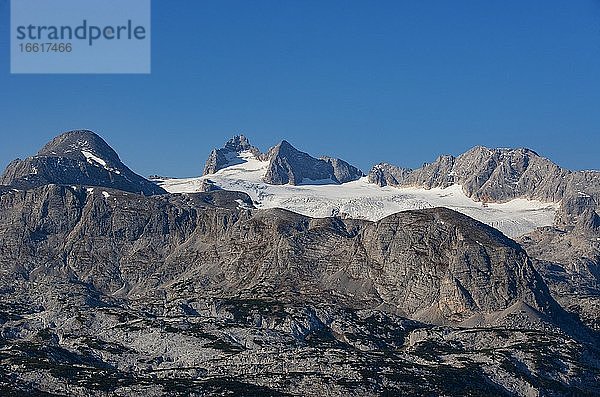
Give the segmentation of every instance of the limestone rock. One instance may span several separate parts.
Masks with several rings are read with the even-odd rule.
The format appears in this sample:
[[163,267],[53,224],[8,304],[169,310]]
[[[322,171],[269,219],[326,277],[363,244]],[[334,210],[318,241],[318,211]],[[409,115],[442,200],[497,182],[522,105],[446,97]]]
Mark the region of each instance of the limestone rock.
[[600,171],[570,171],[560,167],[530,149],[490,149],[478,146],[457,157],[449,156],[441,156],[434,162],[413,171],[387,165],[377,165],[370,171],[369,180],[381,186],[389,185],[396,186],[411,186],[428,188],[447,187],[453,184],[460,184],[466,195],[478,201],[487,202],[504,202],[517,198],[533,199],[551,203],[562,203],[562,211],[557,219],[557,224],[573,225],[577,217],[585,208],[598,209],[600,201]]
[[307,154],[296,149],[285,140],[269,150],[267,157],[270,162],[264,179],[267,183],[279,185],[288,183],[294,185],[305,183],[329,181],[331,183],[343,183],[358,179],[363,175],[361,171],[342,160],[326,157],[319,159],[314,158]]

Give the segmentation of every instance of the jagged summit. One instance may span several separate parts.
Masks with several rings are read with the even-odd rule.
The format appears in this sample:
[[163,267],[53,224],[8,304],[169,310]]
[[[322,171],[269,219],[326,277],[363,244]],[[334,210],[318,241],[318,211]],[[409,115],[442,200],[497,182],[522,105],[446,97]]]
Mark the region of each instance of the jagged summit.
[[332,167],[326,162],[312,157],[308,154],[295,149],[289,142],[284,140],[269,150],[267,154],[270,162],[264,178],[265,182],[276,185],[289,184],[296,185],[301,184],[304,180],[309,179],[313,181],[330,179],[334,183]]
[[243,135],[237,135],[231,139],[220,149],[213,149],[208,158],[205,165],[203,175],[213,174],[221,169],[246,162],[241,153],[250,152],[255,159],[269,163],[263,179],[266,183],[277,185],[287,184],[296,185],[313,182],[338,184],[348,182],[359,178],[364,175],[359,169],[340,159],[324,156],[318,159],[313,157],[306,153],[298,150],[286,140],[283,140],[263,154],[260,150],[250,144],[249,140]]
[[[409,186],[429,188],[444,187],[459,183],[467,196],[481,202],[504,202],[519,198],[535,199],[543,202],[560,203],[565,207],[578,201],[572,198],[582,195],[591,197],[592,208],[597,209],[600,202],[600,171],[571,171],[562,168],[528,148],[497,148],[493,149],[482,146],[476,146],[457,157],[448,155],[440,157],[435,161],[415,170],[410,170],[386,164],[378,164],[369,172],[369,181],[380,186]],[[571,217],[580,215],[582,211],[577,204],[564,209]]]
[[287,141],[283,140],[277,145],[270,149],[266,155],[270,163],[264,178],[265,182],[276,185],[288,184],[295,185],[307,183],[329,183],[336,184],[348,182],[358,179],[363,176],[362,171],[340,159],[324,156],[318,159],[313,157],[306,153],[298,150]]
[[250,143],[248,139],[242,133],[241,135],[237,135],[232,138],[225,144],[224,148],[230,151],[240,152],[247,150],[252,150],[254,147]]
[[[528,154],[540,157],[540,155],[535,151],[529,148],[523,147],[514,147],[516,148],[506,147],[492,148],[485,146],[481,145],[477,145],[467,150],[467,151],[461,155],[472,155],[476,153],[483,153],[488,154],[495,153],[499,154],[510,155],[515,153],[519,153]],[[444,156],[453,156],[449,155],[441,155]]]
[[13,186],[19,188],[28,189],[49,184],[97,186],[110,188],[147,195],[167,193],[163,189],[133,172],[125,165],[121,161],[117,153],[97,134],[88,130],[73,130],[61,134],[50,141],[34,156],[29,157],[23,160],[17,159],[11,162],[0,179],[0,184]]
[[222,148],[212,150],[204,166],[203,175],[214,174],[219,170],[229,166],[245,162],[240,155],[243,152],[250,152],[256,158],[260,158],[262,155],[259,149],[251,145],[248,139],[244,135],[240,134],[235,136],[228,140]]

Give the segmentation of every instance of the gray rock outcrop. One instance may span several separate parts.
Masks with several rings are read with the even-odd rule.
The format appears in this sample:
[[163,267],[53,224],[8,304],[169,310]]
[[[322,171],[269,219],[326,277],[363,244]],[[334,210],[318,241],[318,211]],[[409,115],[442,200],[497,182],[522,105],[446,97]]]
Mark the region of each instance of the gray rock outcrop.
[[[3,263],[15,274],[30,271],[39,264],[50,263],[67,267],[83,282],[88,283],[101,293],[154,294],[159,288],[170,294],[168,287],[185,281],[192,288],[202,285],[194,294],[228,294],[268,286],[273,297],[297,290],[304,290],[344,297],[357,308],[383,305],[407,316],[440,323],[461,321],[476,313],[489,313],[504,309],[521,300],[542,313],[552,310],[551,301],[524,252],[517,244],[494,229],[454,211],[441,208],[399,213],[375,222],[335,219],[313,219],[283,210],[250,211],[253,202],[244,194],[226,191],[148,198],[117,191],[93,192],[65,186],[48,185],[34,190],[5,192],[0,198]],[[92,240],[95,248],[88,250]]]
[[[279,209],[257,210],[246,193],[215,189],[208,179],[201,193],[144,196],[102,184],[41,184],[0,186],[0,395],[139,396],[172,396],[240,395],[285,396],[475,395],[479,396],[600,395],[600,358],[598,333],[600,240],[598,216],[586,195],[576,196],[568,205],[578,224],[568,229],[542,228],[516,243],[495,229],[449,209],[435,208],[397,213],[375,222],[336,217],[316,219]],[[122,175],[119,159],[98,141],[84,144],[63,137],[43,150],[43,156],[65,158]],[[297,184],[314,173],[296,164],[312,161],[286,147],[275,156],[284,173]],[[349,165],[322,158],[315,169],[324,166],[337,179],[356,173]],[[454,159],[447,158],[421,174],[423,179],[442,173]],[[229,161],[248,148],[243,139],[231,141]],[[66,180],[72,169],[55,167],[55,180]],[[405,178],[401,171],[392,177],[382,170],[382,184]]]
[[390,185],[391,186],[398,186],[402,185],[404,181],[412,170],[407,168],[402,168],[386,163],[379,163],[373,167],[369,173],[368,177],[370,182],[382,187]]
[[351,165],[345,161],[337,158],[333,158],[325,156],[323,156],[319,159],[325,161],[330,164],[333,171],[333,179],[340,183],[344,183],[359,179],[364,175],[360,169]]
[[342,160],[326,157],[319,159],[314,158],[308,154],[296,149],[285,140],[274,147],[270,149],[266,155],[270,162],[264,180],[267,183],[276,185],[287,184],[297,185],[303,183],[309,183],[312,181],[329,181],[332,183],[343,183],[358,179],[363,175],[361,171]]

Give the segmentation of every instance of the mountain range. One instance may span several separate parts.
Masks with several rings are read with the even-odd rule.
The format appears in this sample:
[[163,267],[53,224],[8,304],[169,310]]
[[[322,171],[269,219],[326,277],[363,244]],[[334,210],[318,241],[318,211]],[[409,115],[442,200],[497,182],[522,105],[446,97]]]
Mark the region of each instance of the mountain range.
[[[443,156],[415,171],[387,164],[376,164],[368,175],[339,158],[309,156],[283,141],[264,153],[240,135],[210,153],[201,177],[188,179],[158,178],[149,181],[128,169],[105,141],[91,131],[71,131],[58,136],[32,157],[10,163],[0,181],[0,394],[5,395],[290,395],[373,396],[384,395],[591,396],[600,394],[600,223],[597,212],[600,187],[597,171],[570,172],[527,149],[489,149],[478,146],[458,157]],[[515,232],[508,238],[498,227]]]

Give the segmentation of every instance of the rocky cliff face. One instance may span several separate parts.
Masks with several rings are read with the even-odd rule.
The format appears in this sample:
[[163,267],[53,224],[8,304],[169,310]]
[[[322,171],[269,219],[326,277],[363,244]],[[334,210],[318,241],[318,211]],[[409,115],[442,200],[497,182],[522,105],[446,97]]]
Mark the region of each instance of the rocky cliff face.
[[364,175],[361,170],[340,159],[324,156],[319,159],[325,161],[331,166],[333,173],[333,177],[331,178],[341,183],[349,182],[358,179]]
[[366,243],[366,250],[386,270],[377,284],[379,295],[403,308],[407,316],[430,322],[445,321],[441,319],[464,320],[477,313],[488,313],[506,309],[519,300],[541,311],[548,312],[554,307],[544,284],[534,270],[525,252],[514,242],[495,230],[456,212],[440,208],[427,211],[398,213],[382,220],[366,230],[363,238]]
[[551,293],[565,309],[580,317],[582,321],[595,330],[600,331],[600,219],[594,211],[588,209],[580,218],[575,228],[568,230],[561,229],[554,227],[541,228],[520,238],[520,242],[534,260],[534,264],[550,288]]
[[543,312],[549,310],[550,297],[546,295],[524,251],[515,243],[494,230],[452,210],[436,209],[396,214],[376,223],[332,219],[316,220],[282,210],[251,211],[252,203],[244,194],[222,191],[181,196],[146,198],[117,191],[87,191],[76,188],[51,185],[36,190],[6,192],[0,198],[3,217],[0,227],[6,250],[4,260],[12,266],[17,263],[39,264],[59,261],[73,271],[79,279],[104,294],[152,292],[178,281],[187,271],[186,283],[202,285],[202,292],[251,290],[260,286],[269,286],[272,294],[278,295],[297,290],[319,291],[353,300],[360,307],[383,305],[405,315],[443,323],[465,319],[476,313],[488,313],[506,308],[520,300]]
[[373,167],[369,173],[368,178],[370,182],[382,187],[387,186],[401,186],[409,174],[412,170],[406,168],[402,168],[386,163],[379,163]]
[[133,172],[123,164],[114,150],[101,138],[93,132],[85,130],[68,131],[58,136],[42,148],[36,156],[29,157],[25,160],[17,159],[11,162],[0,179],[0,184],[28,189],[50,184],[100,186],[149,195],[166,193],[163,189]]
[[396,186],[415,186],[428,188],[445,187],[455,184],[460,184],[467,195],[479,201],[488,202],[503,202],[518,198],[536,199],[545,202],[562,202],[562,215],[556,219],[558,224],[565,225],[575,224],[578,216],[587,208],[597,209],[600,202],[600,171],[580,171],[574,172],[561,168],[547,159],[528,149],[491,149],[478,146],[455,158],[451,156],[441,156],[434,162],[415,170],[409,170],[387,165],[377,165],[370,171],[369,180],[381,186],[389,185]]
[[282,142],[270,149],[266,156],[270,162],[266,174],[264,178],[265,182],[272,184],[288,184],[296,185],[305,182],[330,180],[333,183],[343,183],[358,179],[363,175],[361,171],[342,160],[326,157],[319,159],[314,158],[306,153],[299,151],[286,141]]

